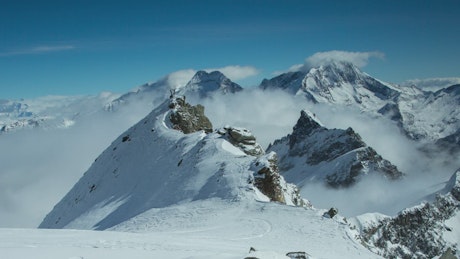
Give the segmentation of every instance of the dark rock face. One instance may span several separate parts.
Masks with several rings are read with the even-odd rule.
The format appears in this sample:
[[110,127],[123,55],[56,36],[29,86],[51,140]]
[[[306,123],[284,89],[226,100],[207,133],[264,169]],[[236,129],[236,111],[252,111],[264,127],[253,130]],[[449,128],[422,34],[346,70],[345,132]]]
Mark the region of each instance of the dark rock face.
[[306,259],[310,258],[310,255],[305,252],[297,251],[299,252],[289,252],[285,255],[288,257],[292,259]]
[[278,168],[277,163],[277,156],[273,153],[268,159],[269,164],[261,168],[257,173],[255,180],[255,186],[272,201],[274,201],[282,203],[286,203],[280,183],[280,177]]
[[[308,178],[310,174],[321,172],[322,175],[314,178],[322,178],[331,187],[347,187],[355,183],[359,177],[371,172],[377,172],[392,180],[402,177],[402,173],[393,165],[388,161],[384,159],[373,149],[366,144],[356,132],[351,128],[345,130],[337,129],[328,129],[324,127],[316,120],[315,115],[302,111],[299,119],[293,129],[293,133],[275,142],[266,151],[274,151],[278,153],[280,157],[280,167],[283,175],[290,181],[297,182],[299,178],[299,173],[304,175],[303,179]],[[305,165],[302,169],[293,160],[300,160],[305,160]],[[293,171],[297,171],[297,175],[290,177],[286,175],[291,175]]]
[[173,111],[170,116],[170,120],[174,128],[181,131],[186,134],[191,133],[198,131],[203,130],[207,133],[212,132],[212,125],[209,119],[205,116],[204,111],[204,106],[200,105],[193,106],[185,102],[185,97],[178,97],[180,98],[172,97],[175,99],[171,101],[170,107]]
[[442,233],[446,231],[453,231],[449,228],[459,226],[447,226],[445,222],[459,212],[460,200],[460,170],[450,180],[446,188],[450,188],[450,192],[445,195],[438,195],[433,203],[426,203],[416,207],[402,211],[399,215],[393,218],[383,220],[375,227],[365,229],[363,235],[364,241],[373,245],[381,249],[382,255],[386,258],[431,258],[443,255],[447,258],[457,252],[457,247],[450,244],[444,240]]
[[303,207],[311,207],[310,202],[302,198],[298,189],[295,185],[286,183],[286,182],[279,172],[277,155],[274,151],[260,157],[253,163],[252,168],[255,172],[254,177],[254,186],[272,201],[278,202],[291,205]]
[[335,217],[338,213],[338,209],[336,208],[330,208],[328,211],[323,214],[323,216],[330,218],[334,218],[334,215]]

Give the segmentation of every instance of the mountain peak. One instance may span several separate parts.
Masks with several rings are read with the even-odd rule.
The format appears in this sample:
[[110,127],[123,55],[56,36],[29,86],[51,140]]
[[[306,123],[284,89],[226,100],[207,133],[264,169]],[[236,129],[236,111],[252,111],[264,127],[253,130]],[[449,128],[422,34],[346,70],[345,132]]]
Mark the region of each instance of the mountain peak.
[[220,92],[224,94],[230,93],[234,93],[242,90],[243,88],[237,84],[233,82],[222,73],[218,71],[207,72],[202,70],[197,72],[187,84],[180,91],[187,93],[188,92],[197,93],[201,96],[206,96],[213,92]]
[[309,136],[314,132],[323,128],[322,124],[317,120],[316,115],[308,111],[302,109],[301,114],[301,115],[297,122],[293,128],[293,132],[291,135],[290,140],[290,144],[291,148],[297,143],[305,138]]
[[[321,125],[314,115],[303,110],[297,123],[294,127],[292,133],[274,142],[266,151],[274,151],[280,156],[279,165],[282,173],[288,180],[297,184],[302,188],[307,181],[324,181],[328,186],[336,188],[343,187],[348,187],[359,181],[362,177],[371,173],[377,173],[392,181],[400,178],[404,175],[397,168],[388,161],[384,159],[372,148],[367,145],[358,134],[351,128],[345,129],[329,129]],[[300,164],[299,161],[305,161]]]

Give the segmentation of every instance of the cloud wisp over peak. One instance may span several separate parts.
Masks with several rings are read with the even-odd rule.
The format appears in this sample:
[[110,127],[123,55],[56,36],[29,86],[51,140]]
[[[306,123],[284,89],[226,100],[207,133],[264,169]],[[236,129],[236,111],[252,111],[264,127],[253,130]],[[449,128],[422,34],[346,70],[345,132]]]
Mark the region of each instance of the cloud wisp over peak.
[[314,67],[317,67],[335,62],[344,62],[351,63],[360,68],[364,67],[368,64],[370,59],[375,58],[380,59],[384,59],[385,55],[384,53],[379,51],[365,52],[355,52],[336,50],[331,50],[333,51],[317,52],[310,56],[306,58],[303,64],[296,64],[285,70],[280,71],[276,71],[272,74],[277,75],[287,72],[306,71]]
[[333,51],[322,52],[318,52],[307,58],[305,64],[311,67],[319,66],[328,64],[332,62],[348,62],[353,64],[358,67],[362,67],[366,66],[371,58],[375,58],[382,59],[384,58],[384,53],[378,51],[368,52],[353,52],[333,50]]

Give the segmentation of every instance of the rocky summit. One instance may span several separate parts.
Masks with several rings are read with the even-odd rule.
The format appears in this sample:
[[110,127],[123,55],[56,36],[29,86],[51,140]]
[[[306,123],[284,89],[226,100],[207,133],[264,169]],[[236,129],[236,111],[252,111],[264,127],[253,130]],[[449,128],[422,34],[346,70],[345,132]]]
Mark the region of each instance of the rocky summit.
[[204,107],[199,104],[193,106],[185,102],[185,97],[179,97],[171,96],[171,102],[169,106],[172,110],[172,112],[170,115],[170,120],[174,128],[179,130],[186,134],[198,131],[203,130],[207,133],[212,132],[212,124],[209,119],[205,116],[204,111]]
[[260,156],[265,154],[263,148],[256,141],[256,139],[252,132],[247,129],[238,127],[226,126],[216,132],[222,135],[231,143],[235,146],[239,148],[245,153],[249,155],[256,156]]
[[306,111],[302,111],[301,115],[293,129],[292,133],[274,142],[268,149],[268,151],[274,151],[278,154],[279,158],[280,171],[288,180],[301,185],[306,183],[306,181],[324,181],[329,187],[347,187],[353,184],[365,175],[377,173],[388,179],[393,180],[401,178],[403,174],[393,165],[389,161],[382,158],[373,148],[369,147],[353,129],[349,128],[345,130],[339,129],[328,129],[320,124],[315,115]]

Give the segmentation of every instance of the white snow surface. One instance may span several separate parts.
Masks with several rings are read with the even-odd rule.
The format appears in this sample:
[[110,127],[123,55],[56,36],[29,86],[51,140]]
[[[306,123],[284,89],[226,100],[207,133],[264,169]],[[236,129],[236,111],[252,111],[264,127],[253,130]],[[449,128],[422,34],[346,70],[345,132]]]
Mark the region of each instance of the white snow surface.
[[[289,206],[273,203],[250,201],[235,202],[216,198],[197,201],[161,208],[151,209],[106,231],[23,229],[0,229],[0,253],[5,259],[39,258],[51,259],[56,258],[183,258],[243,258],[247,256],[255,256],[262,259],[273,258],[287,258],[285,253],[301,251],[306,252],[312,258],[381,258],[363,247],[356,238],[357,232],[350,229],[344,221],[322,217],[323,211]],[[255,248],[256,252],[248,253],[251,247]]]
[[[260,158],[246,155],[234,148],[218,133],[205,134],[201,132],[185,134],[169,128],[169,113],[166,102],[119,137],[106,149],[74,187],[55,207],[42,223],[40,228],[66,228],[62,230],[50,230],[0,229],[0,253],[8,258],[147,258],[242,258],[255,255],[259,258],[287,258],[285,253],[301,251],[308,253],[311,258],[379,258],[360,244],[357,230],[352,230],[340,215],[331,220],[323,216],[324,210],[291,206],[272,202],[252,185],[254,170],[251,166],[257,161],[267,160],[274,152]],[[281,177],[282,186],[289,187]],[[248,253],[251,247],[255,248],[256,252]],[[69,229],[85,229],[90,231],[78,231]]]

